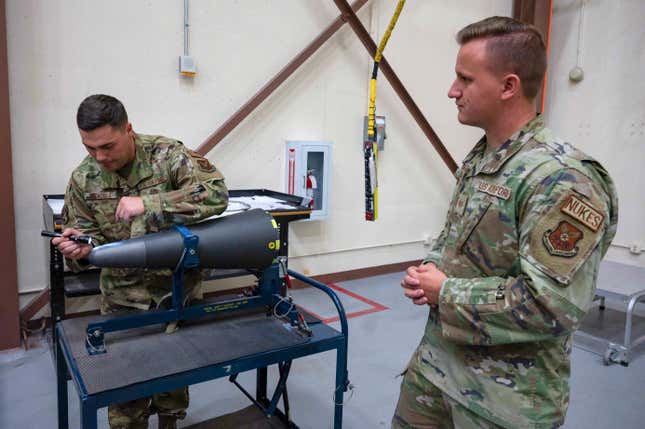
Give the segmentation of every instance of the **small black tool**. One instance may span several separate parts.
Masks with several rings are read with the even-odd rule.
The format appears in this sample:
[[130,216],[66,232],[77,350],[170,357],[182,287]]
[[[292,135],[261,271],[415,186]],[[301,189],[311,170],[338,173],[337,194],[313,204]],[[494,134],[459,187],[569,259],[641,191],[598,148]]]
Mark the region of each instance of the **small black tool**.
[[[67,237],[67,238],[73,241],[88,244],[93,245],[93,240],[91,236],[83,235],[78,236],[76,235],[71,235]],[[64,236],[60,233],[44,230],[41,231],[41,236],[46,237],[61,237]]]

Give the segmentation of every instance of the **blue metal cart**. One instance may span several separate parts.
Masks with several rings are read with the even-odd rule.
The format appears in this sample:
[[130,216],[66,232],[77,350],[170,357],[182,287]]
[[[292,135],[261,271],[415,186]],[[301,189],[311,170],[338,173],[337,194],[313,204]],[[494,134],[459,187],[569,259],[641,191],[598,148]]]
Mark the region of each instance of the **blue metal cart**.
[[[242,316],[220,315],[189,321],[175,334],[165,334],[159,324],[105,334],[108,353],[89,355],[86,345],[88,324],[106,320],[105,315],[64,320],[56,325],[57,334],[57,355],[65,358],[57,360],[58,402],[58,428],[68,428],[67,383],[69,373],[74,383],[81,405],[81,428],[86,429],[97,428],[97,410],[110,404],[127,401],[222,377],[228,377],[268,417],[274,415],[283,420],[288,427],[297,427],[294,422],[289,421],[285,387],[292,360],[309,355],[336,349],[336,367],[334,401],[334,428],[341,429],[343,396],[348,387],[347,360],[348,332],[346,316],[343,307],[335,293],[325,285],[290,270],[290,275],[325,292],[332,300],[340,316],[341,332],[322,323],[310,323],[311,335],[306,335],[273,314],[254,314]],[[236,382],[237,374],[257,368],[257,383],[255,398]],[[280,376],[272,398],[266,398],[266,366],[278,365]],[[278,409],[278,400],[284,399],[284,412]]]

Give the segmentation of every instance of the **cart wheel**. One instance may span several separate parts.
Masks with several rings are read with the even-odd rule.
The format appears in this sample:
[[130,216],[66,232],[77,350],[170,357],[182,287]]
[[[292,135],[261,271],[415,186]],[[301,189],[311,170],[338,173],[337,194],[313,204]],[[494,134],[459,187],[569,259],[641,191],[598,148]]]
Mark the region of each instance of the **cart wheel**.
[[618,352],[614,347],[610,345],[605,352],[603,358],[603,364],[607,366],[612,364],[616,362],[616,359]]

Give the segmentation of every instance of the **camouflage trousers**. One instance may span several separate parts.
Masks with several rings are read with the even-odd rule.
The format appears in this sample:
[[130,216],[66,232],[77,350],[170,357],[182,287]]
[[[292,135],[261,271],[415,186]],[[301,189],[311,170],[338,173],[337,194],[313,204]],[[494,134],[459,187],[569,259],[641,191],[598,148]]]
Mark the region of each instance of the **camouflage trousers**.
[[493,429],[502,428],[466,408],[446,395],[412,368],[408,368],[402,381],[398,403],[392,421],[392,429]]
[[[185,418],[187,409],[189,405],[189,397],[188,386],[170,392],[166,392],[147,397],[108,406],[108,421],[111,429],[148,429],[149,415],[158,414],[160,429],[176,429],[176,420]],[[113,303],[102,296],[100,304],[101,314],[138,312],[139,310]],[[176,325],[171,329],[166,329],[167,333],[176,329]]]
[[186,415],[186,409],[189,404],[189,397],[188,388],[184,387],[173,391],[154,395],[153,397],[142,398],[127,402],[108,406],[108,421],[111,429],[147,429],[149,416],[156,413],[159,417],[159,423],[158,427],[161,429],[175,429],[177,419],[183,419]]

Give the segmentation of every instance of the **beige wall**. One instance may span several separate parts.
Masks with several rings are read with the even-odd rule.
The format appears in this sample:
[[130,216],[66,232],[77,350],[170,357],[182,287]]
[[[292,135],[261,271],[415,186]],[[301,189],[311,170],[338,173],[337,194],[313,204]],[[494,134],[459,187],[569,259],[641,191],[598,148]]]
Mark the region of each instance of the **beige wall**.
[[[7,14],[16,219],[20,290],[24,293],[45,287],[47,266],[39,233],[42,225],[41,194],[63,192],[71,171],[84,155],[73,119],[77,105],[86,95],[101,92],[113,94],[125,103],[136,132],[164,134],[181,140],[192,149],[198,145],[339,14],[331,0],[216,1],[190,0],[190,53],[197,61],[198,73],[195,78],[181,78],[177,71],[177,59],[183,50],[183,2],[176,0],[57,1],[7,0]],[[424,254],[423,237],[438,235],[454,180],[382,75],[378,81],[377,113],[387,117],[388,141],[379,161],[380,219],[372,224],[363,220],[362,118],[366,109],[371,60],[349,27],[343,28],[253,114],[207,156],[224,172],[230,189],[263,188],[284,191],[284,140],[325,140],[334,142],[330,216],[325,220],[292,224],[290,241],[291,267],[314,275],[421,258]],[[574,6],[555,0],[547,114],[556,129],[605,162],[618,182],[624,208],[619,239],[623,244],[645,236],[638,214],[644,203],[636,191],[628,191],[629,182],[642,173],[643,156],[635,144],[642,139],[643,85],[635,74],[643,71],[643,31],[636,18],[643,15],[643,3],[636,0],[611,2],[588,0],[587,14],[590,22],[585,25],[585,68],[588,78],[577,86],[568,85],[566,75],[571,66]],[[461,160],[481,132],[457,124],[455,106],[445,95],[451,82],[457,46],[453,37],[461,26],[490,14],[511,15],[512,0],[467,1],[453,2],[424,0],[407,3],[384,54],[456,160]],[[375,38],[381,37],[395,5],[392,1],[371,0],[358,15]],[[618,130],[630,138],[621,139],[619,157],[610,147]],[[626,259],[628,253],[617,247],[615,257]],[[636,136],[630,135],[632,123],[640,124]],[[624,20],[634,31],[622,32]],[[604,25],[612,31],[595,31]]]
[[[581,22],[581,0],[555,0],[554,4],[546,109],[546,116],[551,126],[561,136],[600,161],[609,171],[617,186],[620,203],[618,232],[607,258],[645,267],[645,256],[632,254],[626,249],[633,244],[645,246],[645,223],[643,217],[645,202],[642,189],[645,183],[645,152],[642,147],[645,140],[645,51],[645,28],[641,20],[645,13],[645,2],[638,0],[585,0]],[[577,84],[569,80],[569,72],[576,64],[579,46],[580,65],[584,71],[584,79]]]

